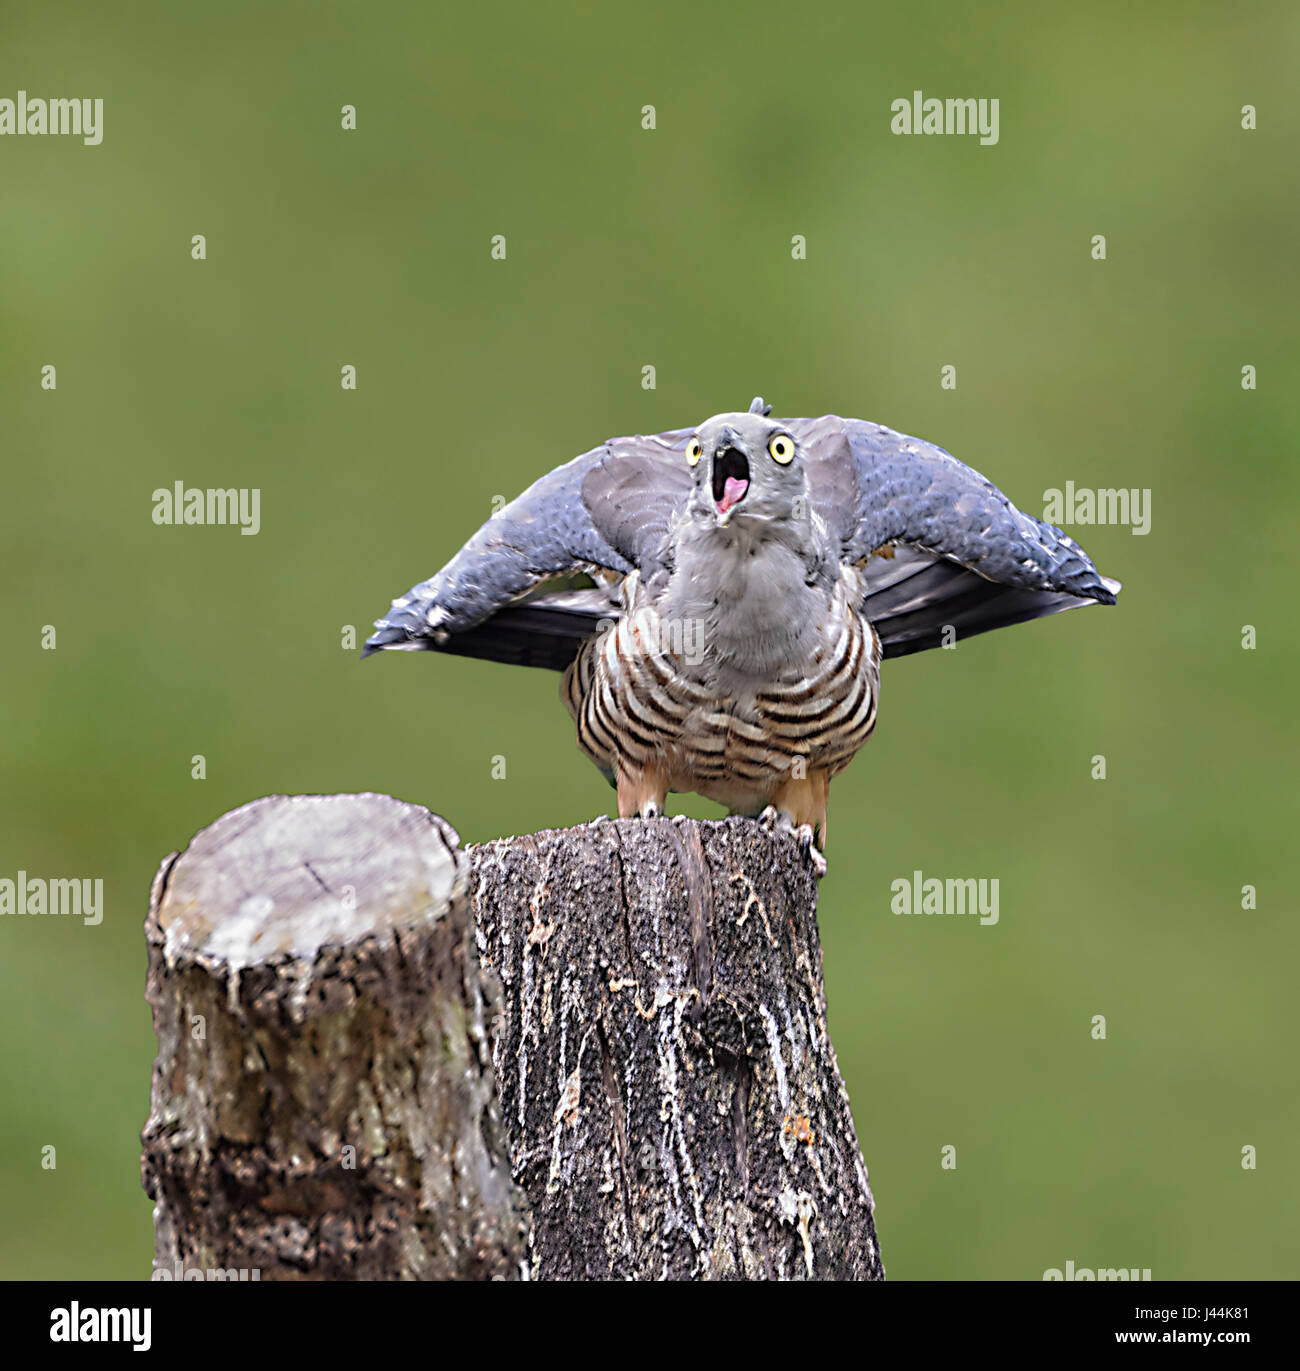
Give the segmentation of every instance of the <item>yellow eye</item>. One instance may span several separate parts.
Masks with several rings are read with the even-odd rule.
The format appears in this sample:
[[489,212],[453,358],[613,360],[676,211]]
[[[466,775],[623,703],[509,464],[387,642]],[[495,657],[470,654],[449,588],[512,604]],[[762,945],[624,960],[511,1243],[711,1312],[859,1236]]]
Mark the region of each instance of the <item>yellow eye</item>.
[[780,464],[787,465],[793,460],[795,450],[793,441],[788,435],[778,434],[769,441],[769,451],[773,459]]
[[689,465],[693,467],[698,463],[702,455],[702,449],[698,439],[692,439],[687,446],[686,452]]

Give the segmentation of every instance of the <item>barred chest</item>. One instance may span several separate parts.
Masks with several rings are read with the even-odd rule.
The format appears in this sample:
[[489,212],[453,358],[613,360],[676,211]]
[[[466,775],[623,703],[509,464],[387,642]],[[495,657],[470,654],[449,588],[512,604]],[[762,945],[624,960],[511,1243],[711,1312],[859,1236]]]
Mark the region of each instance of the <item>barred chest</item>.
[[694,790],[736,808],[759,807],[781,781],[813,771],[831,776],[844,768],[869,737],[876,718],[881,650],[875,631],[856,609],[862,591],[857,573],[847,568],[823,605],[810,649],[797,660],[782,660],[761,679],[735,669],[722,657],[705,620],[672,620],[660,614],[633,574],[623,583],[624,613],[612,627],[587,642],[564,677],[562,696],[576,724],[579,747],[607,774],[654,765],[664,768],[672,790]]

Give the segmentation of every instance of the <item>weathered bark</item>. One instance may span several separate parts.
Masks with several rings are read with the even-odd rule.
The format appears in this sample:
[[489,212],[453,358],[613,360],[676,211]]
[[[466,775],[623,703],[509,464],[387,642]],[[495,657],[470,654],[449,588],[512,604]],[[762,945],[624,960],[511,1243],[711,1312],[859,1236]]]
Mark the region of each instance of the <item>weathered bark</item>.
[[156,1202],[156,1268],[167,1272],[260,1271],[260,1278],[882,1278],[868,1179],[827,1029],[812,868],[792,838],[750,821],[610,821],[494,842],[461,854],[449,825],[422,809],[380,796],[270,797],[227,814],[162,865],[150,897],[148,994],[159,1042],[143,1161],[144,1185]]
[[505,992],[504,1026],[493,1053],[515,1175],[531,1207],[530,1265],[536,1278],[693,1278],[882,1279],[867,1175],[827,1027],[812,870],[792,838],[742,818],[717,822],[617,820],[498,841],[470,850],[480,958],[499,973]]
[[155,1201],[156,1274],[243,1272],[246,1279],[377,1279],[518,1276],[524,1251],[523,1224],[500,1134],[486,1035],[498,991],[480,971],[470,938],[465,859],[450,826],[421,808],[376,795],[263,799],[227,814],[162,864],[150,896],[148,990],[159,1045],[142,1161],[145,1188]]

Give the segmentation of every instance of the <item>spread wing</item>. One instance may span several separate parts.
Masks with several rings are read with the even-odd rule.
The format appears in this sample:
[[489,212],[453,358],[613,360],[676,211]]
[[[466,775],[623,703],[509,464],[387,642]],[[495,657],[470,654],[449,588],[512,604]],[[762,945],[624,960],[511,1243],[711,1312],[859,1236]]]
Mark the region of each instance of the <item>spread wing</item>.
[[[840,541],[842,561],[863,566],[868,587],[863,606],[881,638],[885,656],[896,656],[1092,602],[1113,603],[1120,583],[1101,576],[1082,548],[1065,533],[1018,510],[991,482],[938,447],[866,421],[826,416],[786,421],[804,449],[812,505]],[[612,440],[547,474],[483,525],[443,569],[396,600],[365,645],[365,655],[384,649],[440,651],[562,670],[601,621],[618,613],[616,582],[635,568],[651,584],[671,571],[670,520],[689,498],[693,479],[682,452],[694,428]]]
[[840,539],[843,561],[864,565],[867,589],[863,610],[877,629],[886,657],[903,655],[1000,627],[1095,602],[1114,603],[1120,583],[1101,576],[1083,549],[1063,531],[1022,512],[989,480],[936,446],[866,421],[827,416],[788,422],[806,454],[810,494],[814,507]]
[[484,524],[444,568],[394,601],[365,646],[363,656],[382,649],[435,650],[562,670],[602,619],[618,613],[614,583],[636,568],[649,580],[670,570],[669,524],[672,513],[688,499],[693,479],[682,452],[693,429],[614,439],[546,474]]

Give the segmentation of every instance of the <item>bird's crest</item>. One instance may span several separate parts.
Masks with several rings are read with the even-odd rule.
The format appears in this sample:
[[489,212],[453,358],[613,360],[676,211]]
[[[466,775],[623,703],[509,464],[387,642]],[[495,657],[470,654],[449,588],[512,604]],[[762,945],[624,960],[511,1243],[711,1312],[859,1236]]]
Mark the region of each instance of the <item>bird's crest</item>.
[[770,415],[772,407],[770,404],[766,404],[761,396],[756,396],[752,401],[747,412],[764,416]]

